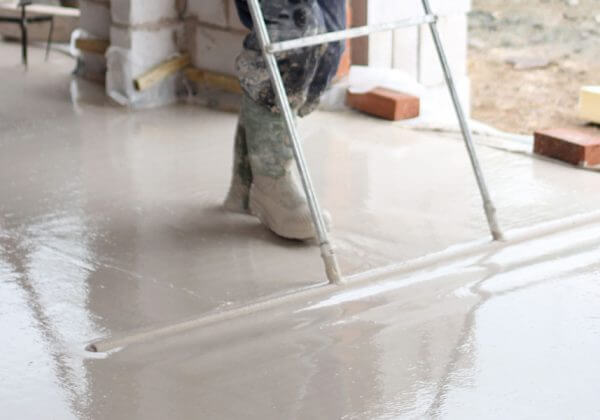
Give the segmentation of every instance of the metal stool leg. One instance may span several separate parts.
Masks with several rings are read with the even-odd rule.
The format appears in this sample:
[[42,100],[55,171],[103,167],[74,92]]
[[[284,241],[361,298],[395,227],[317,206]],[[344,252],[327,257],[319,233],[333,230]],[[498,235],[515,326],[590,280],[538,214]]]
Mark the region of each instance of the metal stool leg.
[[52,40],[54,28],[54,19],[55,18],[51,17],[50,22],[50,27],[49,32],[46,49],[45,60],[46,62],[49,58],[50,52],[52,44]]
[[21,35],[22,57],[22,62],[27,69],[28,63],[28,24],[26,12],[26,7],[29,3],[23,2],[20,3],[21,11],[20,19]]
[[25,67],[29,66],[28,65],[28,30],[26,18],[21,21],[21,30],[22,62]]
[[[480,192],[483,199],[485,212],[490,230],[494,240],[502,240],[503,236],[497,220],[496,209],[492,201],[479,161],[472,137],[470,128],[464,113],[447,58],[441,40],[437,26],[437,21],[429,22],[431,32],[451,96],[471,162],[477,181]],[[430,5],[429,0],[422,0],[423,6],[426,14],[432,14],[432,10]]]
[[247,0],[253,20],[254,26],[271,79],[278,105],[282,113],[289,134],[292,141],[294,155],[311,213],[321,249],[321,254],[325,264],[328,280],[333,284],[339,284],[343,282],[338,262],[329,238],[321,208],[318,202],[300,143],[298,133],[293,114],[277,62],[275,56],[267,50],[271,43],[260,5],[258,0]]

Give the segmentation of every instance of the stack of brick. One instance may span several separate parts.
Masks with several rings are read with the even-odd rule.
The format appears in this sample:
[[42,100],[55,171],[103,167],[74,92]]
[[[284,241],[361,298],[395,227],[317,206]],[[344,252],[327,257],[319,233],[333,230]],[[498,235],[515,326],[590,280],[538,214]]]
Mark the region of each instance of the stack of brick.
[[108,66],[107,81],[107,93],[120,103],[136,108],[166,105],[177,100],[179,73],[175,73],[145,91],[137,92],[134,86],[134,79],[185,50],[184,21],[185,0],[111,0],[111,8],[110,47],[107,53]]
[[80,0],[80,21],[79,26],[82,31],[77,45],[79,49],[79,59],[78,63],[77,74],[85,78],[104,83],[107,66],[105,54],[109,44],[111,20],[110,4],[110,0]]

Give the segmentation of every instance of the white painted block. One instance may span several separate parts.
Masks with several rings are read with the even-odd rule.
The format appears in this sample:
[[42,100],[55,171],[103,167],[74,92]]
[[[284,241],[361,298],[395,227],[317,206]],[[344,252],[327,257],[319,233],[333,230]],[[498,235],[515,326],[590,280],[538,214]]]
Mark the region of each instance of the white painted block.
[[411,28],[407,28],[395,31],[393,37],[392,67],[406,72],[416,80],[418,79],[419,69],[419,28],[415,27]]
[[188,0],[187,14],[193,16],[199,20],[200,22],[225,28],[228,26],[227,7],[226,0]]
[[393,32],[381,32],[369,36],[368,55],[368,66],[378,67],[391,68],[393,60],[392,52],[393,50]]
[[[424,14],[424,9],[420,0],[413,1],[403,0],[368,0],[368,20],[370,24],[374,23],[389,22],[402,19],[420,16]],[[433,13],[440,15],[465,14],[471,10],[471,0],[430,0]]]
[[[467,13],[471,10],[472,6],[472,0],[430,0],[431,5],[433,13],[441,15],[458,14],[462,14]],[[420,7],[420,1],[415,1],[415,3],[419,3]]]
[[[444,78],[428,26],[423,26],[398,30],[392,35],[388,33],[375,34],[369,37],[368,50],[368,65],[376,67],[389,67],[401,69],[412,75],[421,83],[427,86],[433,86],[443,82]],[[453,71],[458,78],[466,75],[467,49],[467,20],[466,13],[471,9],[471,0],[431,0],[433,12],[441,16],[439,24],[440,33]],[[409,2],[405,1],[369,0],[367,6],[368,24],[394,21],[423,15],[424,10],[420,1]]]
[[111,18],[110,5],[108,2],[102,2],[86,0],[81,0],[79,5],[80,13],[80,28],[100,39],[108,40],[110,35]]
[[132,69],[135,76],[142,73],[168,59],[180,51],[180,43],[183,38],[183,24],[173,24],[165,26],[160,29],[143,29],[113,26],[111,29],[111,46],[122,48],[131,51]]
[[209,28],[197,25],[195,29],[193,50],[191,52],[193,65],[198,68],[231,75],[236,75],[235,64],[236,58],[240,54],[245,34],[238,32]]
[[[393,34],[390,32],[381,32],[368,36],[368,65],[374,67],[391,68],[393,61],[392,53],[393,47]],[[368,0],[367,5],[367,24],[371,25],[384,22],[388,22],[397,18],[394,15],[397,8],[394,1],[378,0]]]
[[178,15],[177,4],[176,0],[112,0],[111,5],[112,22],[124,25],[138,25],[154,23],[158,22],[162,20],[177,19]]
[[160,107],[177,101],[177,88],[181,75],[178,73],[172,75],[148,89],[141,92],[135,91],[133,80],[136,75],[135,60],[131,51],[117,47],[110,47],[107,53],[107,58],[108,70],[106,76],[106,92],[111,98],[121,105],[130,107],[134,109]]
[[[468,34],[467,16],[463,14],[457,14],[441,18],[438,24],[440,35],[452,72],[455,77],[462,77],[467,74]],[[445,82],[444,77],[436,50],[428,27],[424,26],[420,28],[421,32],[419,72],[419,82],[426,86],[430,86]]]

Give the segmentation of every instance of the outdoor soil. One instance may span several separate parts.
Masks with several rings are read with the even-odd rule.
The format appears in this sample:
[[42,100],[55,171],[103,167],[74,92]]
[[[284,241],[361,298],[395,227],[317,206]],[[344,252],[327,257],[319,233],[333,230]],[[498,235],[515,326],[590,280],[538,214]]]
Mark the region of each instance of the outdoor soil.
[[577,118],[578,97],[580,86],[588,84],[600,84],[600,57],[597,53],[600,37],[600,2],[593,0],[474,0],[473,9],[470,15],[469,68],[472,83],[473,117],[505,131],[528,134],[539,129],[586,123]]

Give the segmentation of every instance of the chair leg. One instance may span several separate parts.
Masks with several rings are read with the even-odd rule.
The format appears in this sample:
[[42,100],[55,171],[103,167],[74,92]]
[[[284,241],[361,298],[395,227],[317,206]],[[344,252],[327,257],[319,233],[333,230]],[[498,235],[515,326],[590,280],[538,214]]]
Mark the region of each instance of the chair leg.
[[51,18],[50,23],[49,35],[48,36],[46,51],[45,60],[47,61],[49,58],[51,48],[52,44],[52,40],[54,28],[54,18]]
[[24,66],[27,67],[28,65],[28,31],[27,22],[25,19],[21,21],[21,28],[22,56],[22,61]]

